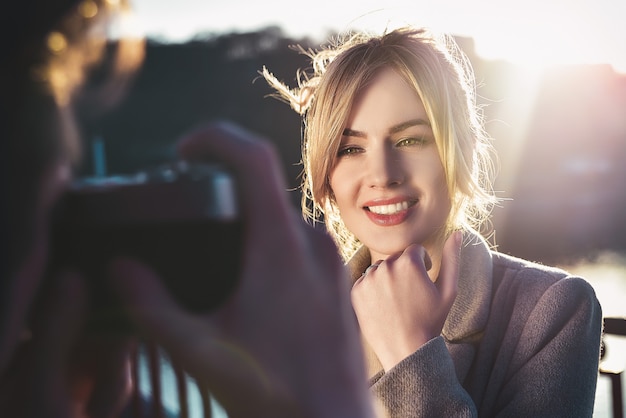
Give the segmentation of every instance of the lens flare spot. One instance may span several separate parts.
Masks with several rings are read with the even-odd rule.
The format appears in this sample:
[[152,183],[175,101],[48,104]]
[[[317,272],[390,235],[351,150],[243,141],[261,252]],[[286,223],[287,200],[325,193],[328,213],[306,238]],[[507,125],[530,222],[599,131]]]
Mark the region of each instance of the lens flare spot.
[[50,51],[56,54],[63,52],[67,47],[67,40],[65,36],[59,32],[53,31],[48,35],[47,40],[47,45]]
[[87,19],[93,18],[93,17],[97,15],[98,11],[98,7],[96,3],[92,0],[84,0],[79,6],[79,7],[78,11],[81,16]]

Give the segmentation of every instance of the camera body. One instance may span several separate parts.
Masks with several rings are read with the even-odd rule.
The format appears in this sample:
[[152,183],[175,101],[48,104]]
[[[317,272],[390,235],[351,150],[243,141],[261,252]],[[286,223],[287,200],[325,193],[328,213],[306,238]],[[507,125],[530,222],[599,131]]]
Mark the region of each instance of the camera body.
[[134,175],[97,178],[87,178],[76,180],[62,199],[54,215],[51,238],[52,261],[54,268],[76,268],[88,278],[93,309],[91,320],[97,328],[126,327],[129,322],[106,281],[107,263],[115,256],[130,257],[144,262],[157,273],[174,299],[184,308],[193,313],[209,312],[224,302],[236,287],[241,263],[242,243],[242,224],[239,217],[234,180],[230,174],[218,165],[192,163],[180,161],[150,170],[142,171]]

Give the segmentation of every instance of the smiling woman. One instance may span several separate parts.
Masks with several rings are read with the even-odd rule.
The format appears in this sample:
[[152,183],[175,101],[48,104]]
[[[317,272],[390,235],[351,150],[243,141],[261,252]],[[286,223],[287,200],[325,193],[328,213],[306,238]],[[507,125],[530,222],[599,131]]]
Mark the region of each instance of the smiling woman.
[[372,260],[384,259],[403,250],[416,240],[424,243],[445,232],[445,224],[450,208],[444,168],[440,159],[427,114],[419,97],[395,71],[389,69],[382,72],[356,97],[339,146],[338,155],[330,176],[330,187],[333,192],[336,206],[346,227],[370,250]]
[[372,392],[390,417],[445,416],[591,416],[593,410],[602,322],[600,306],[590,285],[579,277],[491,250],[477,229],[488,218],[490,206],[497,202],[491,188],[493,162],[491,143],[483,129],[481,115],[476,105],[473,75],[468,62],[450,38],[408,27],[376,35],[355,34],[326,49],[311,53],[313,73],[301,76],[299,88],[290,90],[264,69],[266,80],[303,115],[304,214],[324,222],[352,272],[352,302],[362,334]]

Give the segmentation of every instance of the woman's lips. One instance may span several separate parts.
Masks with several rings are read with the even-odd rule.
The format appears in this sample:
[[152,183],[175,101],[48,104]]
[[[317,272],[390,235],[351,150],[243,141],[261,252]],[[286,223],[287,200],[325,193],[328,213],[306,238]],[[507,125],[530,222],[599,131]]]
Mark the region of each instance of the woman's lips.
[[371,221],[380,226],[392,226],[404,222],[409,215],[413,207],[417,204],[417,200],[401,200],[395,199],[392,200],[372,202],[364,207],[365,212]]

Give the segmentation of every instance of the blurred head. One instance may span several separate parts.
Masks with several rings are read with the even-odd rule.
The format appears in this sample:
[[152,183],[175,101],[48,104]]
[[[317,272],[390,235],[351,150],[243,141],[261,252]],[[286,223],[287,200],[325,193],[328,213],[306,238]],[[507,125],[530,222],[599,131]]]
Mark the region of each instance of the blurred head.
[[377,36],[362,34],[353,35],[334,46],[310,54],[313,64],[313,73],[302,77],[299,88],[292,91],[279,87],[279,83],[265,70],[266,78],[292,103],[292,107],[303,114],[305,125],[303,144],[304,177],[303,182],[303,205],[306,215],[314,219],[322,218],[339,245],[344,257],[349,257],[360,244],[352,232],[348,230],[340,216],[329,179],[336,165],[343,133],[357,97],[383,70],[390,69],[400,76],[421,101],[431,127],[437,150],[445,175],[450,208],[445,220],[444,236],[454,229],[476,227],[487,218],[494,199],[491,189],[491,179],[493,168],[491,157],[492,149],[482,125],[481,114],[475,103],[474,76],[468,61],[451,38],[444,36],[438,37],[424,30],[402,28]]
[[[101,61],[106,51],[112,49],[113,53],[107,64],[113,72],[123,75],[130,74],[141,60],[143,52],[143,39],[124,39],[111,48],[107,41],[107,31],[113,19],[120,20],[129,10],[126,0],[12,0],[4,3],[0,15],[0,36],[6,40],[0,67],[0,238],[0,304],[3,310],[0,319],[0,339],[6,342],[7,321],[14,319],[14,306],[22,304],[20,309],[26,309],[38,287],[40,276],[37,272],[45,266],[35,267],[28,257],[46,238],[48,212],[62,188],[62,177],[58,173],[71,171],[72,164],[79,160],[80,152],[79,130],[73,113],[72,104],[89,70]],[[31,272],[27,283],[24,275],[17,274],[26,268]],[[38,262],[45,265],[45,244],[44,251]]]

